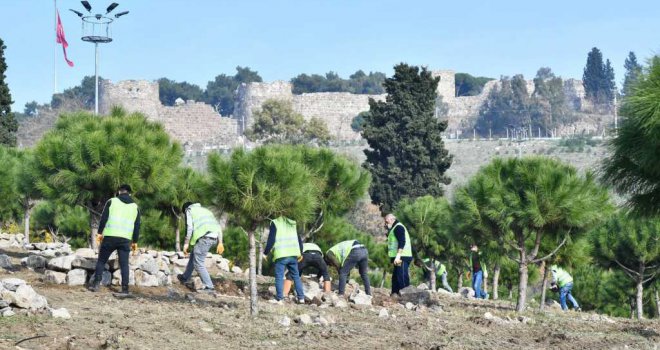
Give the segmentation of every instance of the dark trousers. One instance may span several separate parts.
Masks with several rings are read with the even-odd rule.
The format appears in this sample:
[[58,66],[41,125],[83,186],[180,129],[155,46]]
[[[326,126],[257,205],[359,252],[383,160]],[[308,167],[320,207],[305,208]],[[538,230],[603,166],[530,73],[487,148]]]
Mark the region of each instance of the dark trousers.
[[371,295],[370,282],[368,275],[368,250],[364,247],[360,247],[356,248],[353,248],[347,257],[339,272],[339,282],[338,291],[339,295],[343,295],[345,290],[346,283],[351,270],[357,266],[361,277],[363,281],[366,294]]
[[121,282],[122,290],[128,290],[129,280],[129,258],[131,241],[127,239],[118,237],[104,237],[100,247],[98,258],[95,271],[95,279],[94,283],[100,283],[105,266],[111,254],[117,249],[121,273]]
[[[401,257],[402,264],[398,266],[393,264],[394,268],[392,276],[392,289],[391,293],[399,293],[401,289],[402,289],[410,285],[409,274],[409,266],[412,261],[412,257]],[[391,260],[392,264],[394,261],[394,257]]]
[[[302,275],[304,270],[308,268],[312,268],[316,273],[318,278],[323,277],[324,281],[330,281],[330,279],[327,265],[322,256],[321,252],[306,252],[302,254],[303,260],[298,263],[298,267],[299,275],[303,276]],[[291,276],[287,273],[286,277],[288,280],[292,280]]]

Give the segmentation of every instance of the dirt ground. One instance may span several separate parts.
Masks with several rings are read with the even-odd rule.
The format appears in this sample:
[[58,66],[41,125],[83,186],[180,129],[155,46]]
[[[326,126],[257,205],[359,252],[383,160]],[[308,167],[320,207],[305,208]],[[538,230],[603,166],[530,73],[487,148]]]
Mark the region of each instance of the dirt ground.
[[[26,279],[38,293],[46,296],[51,307],[69,309],[71,320],[54,319],[47,315],[18,315],[8,318],[0,318],[0,349],[305,349],[588,349],[657,349],[660,342],[660,322],[647,320],[641,322],[617,318],[602,318],[595,314],[551,311],[529,311],[524,314],[533,321],[525,325],[516,321],[503,324],[484,318],[486,311],[502,318],[516,319],[517,315],[509,302],[479,301],[440,296],[441,309],[421,308],[416,311],[409,310],[389,298],[386,290],[377,290],[373,307],[340,309],[287,303],[281,306],[267,303],[268,278],[262,280],[261,289],[260,314],[254,318],[249,316],[249,303],[242,291],[246,283],[228,275],[215,278],[216,287],[224,294],[217,297],[192,293],[177,282],[172,287],[150,288],[131,288],[135,298],[119,299],[112,296],[112,290],[104,287],[99,293],[91,293],[80,287],[46,285],[40,281],[40,274],[22,268],[10,275],[0,271],[0,279],[8,276]],[[326,325],[298,325],[293,321],[297,315],[306,313],[312,316],[320,314],[335,324]],[[285,314],[293,320],[289,328],[277,323]],[[390,318],[378,318],[382,306],[388,309]]]

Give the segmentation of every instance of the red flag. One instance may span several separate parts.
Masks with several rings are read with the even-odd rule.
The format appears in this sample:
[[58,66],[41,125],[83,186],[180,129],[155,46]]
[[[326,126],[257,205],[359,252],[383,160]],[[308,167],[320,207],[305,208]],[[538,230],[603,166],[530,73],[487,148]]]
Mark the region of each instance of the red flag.
[[66,40],[63,27],[60,19],[59,12],[58,10],[57,13],[57,23],[56,38],[56,42],[62,45],[65,60],[70,67],[74,67],[74,63],[68,59],[66,51],[67,46],[68,48],[68,43]]

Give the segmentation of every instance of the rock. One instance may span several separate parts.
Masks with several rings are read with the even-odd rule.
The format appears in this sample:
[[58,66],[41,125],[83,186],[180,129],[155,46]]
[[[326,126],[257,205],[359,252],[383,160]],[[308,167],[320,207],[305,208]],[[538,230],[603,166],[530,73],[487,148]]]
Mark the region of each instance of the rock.
[[143,271],[147,272],[152,275],[154,275],[160,270],[159,267],[154,259],[153,259],[146,261],[139,265],[139,269]]
[[188,263],[189,259],[178,259],[174,261],[174,265],[177,266],[182,267],[186,267]]
[[550,299],[549,299],[547,300],[546,301],[546,306],[552,309],[559,310],[561,310],[561,304],[554,300]]
[[425,290],[429,289],[428,285],[426,283],[422,283],[416,287],[419,289],[421,289]]
[[358,289],[356,289],[349,297],[350,301],[357,305],[372,305],[372,296],[369,295],[362,291]]
[[172,284],[172,280],[170,276],[170,275],[163,273],[165,272],[159,271],[155,275],[158,281],[158,285],[161,286],[168,286]]
[[443,288],[438,288],[437,293],[440,294],[452,297],[456,297],[461,295],[457,293],[453,293],[448,291]]
[[[101,285],[103,286],[107,286],[111,285],[112,281],[112,275],[108,270],[104,270],[102,274],[101,281]],[[91,274],[90,281],[94,281],[95,277],[95,272]]]
[[405,307],[408,310],[414,310],[416,308],[415,304],[414,304],[411,302],[406,302]]
[[89,248],[80,248],[75,251],[75,255],[82,258],[88,259],[97,258],[97,255],[93,249]]
[[[46,298],[36,293],[31,286],[25,284],[19,286],[14,294],[12,304],[13,304],[20,308],[27,309],[38,310],[44,308],[48,306]],[[4,298],[4,291],[3,293],[3,300]]]
[[136,270],[135,273],[135,282],[137,286],[150,287],[155,287],[159,285],[159,280],[156,276],[149,273],[145,271],[140,270]]
[[314,281],[305,281],[307,282],[303,282],[303,287],[306,300],[307,299],[312,300],[316,298],[320,298],[323,292],[320,288],[318,282]]
[[428,303],[431,298],[431,292],[428,290],[424,290],[412,287],[413,286],[409,286],[399,291],[400,293],[399,302],[404,304],[410,302],[417,305],[424,304]]
[[506,324],[509,323],[505,320],[497,316],[495,316],[491,313],[490,312],[486,312],[483,316],[485,319],[493,322],[497,324]]
[[333,307],[340,308],[346,308],[348,307],[348,303],[342,298],[338,298],[338,300],[333,300]]
[[67,284],[70,286],[80,286],[85,285],[87,278],[87,271],[83,269],[73,269],[67,273]]
[[208,269],[206,270],[213,268],[215,264],[215,262],[213,258],[207,256],[204,261],[205,267]]
[[169,257],[168,258],[172,256],[176,255],[176,252],[167,251],[164,251],[160,253],[165,257]]
[[[113,285],[121,285],[121,271],[118,269],[113,272],[112,286]],[[134,286],[135,284],[135,274],[134,270],[130,269],[129,270],[129,286]]]
[[6,290],[12,291],[16,291],[18,287],[22,285],[26,285],[26,283],[24,280],[16,278],[6,278],[1,281],[3,286]]
[[11,269],[13,265],[12,266],[11,258],[8,256],[4,254],[0,254],[0,268],[9,269]]
[[11,317],[15,315],[15,313],[11,308],[5,309],[7,310],[2,311],[2,317]]
[[148,250],[147,253],[148,254],[152,256],[153,258],[157,258],[159,254],[158,251],[152,250]]
[[163,256],[159,257],[161,258],[156,259],[156,263],[158,267],[158,270],[163,272],[164,274],[168,275],[171,273],[169,265],[169,259]]
[[62,308],[58,309],[51,309],[49,310],[51,315],[51,317],[56,318],[67,319],[71,319],[71,316],[66,308]]
[[286,315],[279,319],[278,323],[284,327],[289,327],[291,324],[291,319],[287,316]]
[[72,263],[77,257],[74,255],[67,255],[65,256],[57,257],[50,260],[47,265],[48,269],[64,272],[69,272],[72,268]]
[[461,287],[458,292],[459,294],[465,298],[473,298],[475,297],[475,293],[473,289],[468,287]]
[[67,274],[62,272],[59,272],[51,270],[46,270],[44,273],[44,277],[43,279],[45,283],[54,284],[65,284],[67,281]]
[[48,260],[44,257],[39,255],[29,255],[29,256],[25,258],[21,262],[22,266],[26,267],[30,269],[42,269],[46,267],[47,263]]
[[47,248],[47,244],[45,243],[35,243],[33,244],[35,248],[36,249],[42,251],[46,250]]
[[196,290],[200,290],[205,288],[205,286],[202,281],[200,277],[196,276],[197,277],[192,278],[191,284],[194,289]]
[[535,323],[534,320],[528,317],[524,316],[519,316],[518,315],[517,320],[523,324],[533,324]]
[[90,271],[94,271],[96,268],[96,263],[97,263],[96,259],[93,260],[80,257],[76,257],[71,263],[71,268],[74,269],[84,269]]
[[243,273],[243,271],[240,267],[236,266],[235,266],[231,268],[231,272],[236,273],[234,274],[239,274]]
[[269,286],[268,289],[269,294],[273,295],[271,296],[276,296],[276,290],[275,286]]
[[9,307],[9,302],[8,302],[4,300],[0,299],[0,309],[3,309]]
[[378,317],[381,318],[387,318],[389,317],[389,313],[387,309],[386,308],[382,308],[379,313]]
[[296,317],[296,322],[302,325],[311,325],[313,322],[311,316],[307,314],[303,314]]
[[177,252],[176,255],[179,259],[182,259],[186,258],[185,254],[182,252]]
[[226,272],[230,272],[229,264],[229,260],[224,258],[220,258],[220,259],[216,264],[219,269]]

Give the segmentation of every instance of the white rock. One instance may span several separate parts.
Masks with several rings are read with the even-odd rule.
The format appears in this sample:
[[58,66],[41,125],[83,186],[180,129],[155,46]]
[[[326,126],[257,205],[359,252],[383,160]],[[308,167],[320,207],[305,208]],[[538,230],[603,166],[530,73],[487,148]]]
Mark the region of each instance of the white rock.
[[155,275],[158,281],[158,284],[161,286],[168,286],[172,284],[172,280],[170,275],[165,273],[161,271],[158,271]]
[[[102,274],[101,283],[102,286],[109,286],[112,282],[112,275],[108,270],[104,270]],[[90,277],[90,284],[95,278],[95,273],[92,273]]]
[[412,303],[412,302],[408,302],[405,304],[405,308],[408,310],[412,310],[415,309],[415,304]]
[[90,248],[80,248],[75,251],[75,255],[84,258],[90,258],[88,259],[96,258],[97,256],[97,254]]
[[217,262],[217,267],[221,270],[226,272],[230,272],[229,263],[230,263],[228,259],[223,258],[219,258],[221,259]]
[[288,316],[284,315],[278,322],[279,324],[285,327],[289,327],[291,324],[291,320]]
[[179,259],[174,262],[175,267],[176,266],[181,267],[186,267],[188,263],[189,259]]
[[64,272],[70,271],[72,268],[71,264],[76,257],[75,255],[65,255],[67,256],[62,256],[54,258],[49,261],[47,265],[49,269]]
[[67,281],[67,274],[62,272],[59,272],[51,270],[46,270],[44,273],[44,277],[43,279],[45,283],[54,284],[65,284]]
[[298,316],[297,315],[296,322],[302,325],[311,325],[313,322],[311,316],[307,314],[303,314]]
[[16,291],[18,287],[22,285],[26,285],[26,283],[24,280],[16,278],[6,278],[1,281],[4,288],[10,291]]
[[176,252],[166,251],[161,252],[162,255],[169,258],[170,257],[176,255]]
[[13,304],[20,308],[36,310],[42,309],[48,305],[46,298],[36,293],[31,286],[27,285],[20,285],[17,289],[14,295],[14,299]]
[[67,273],[67,278],[66,278],[68,286],[80,286],[85,285],[87,278],[87,271],[83,269],[73,269]]
[[2,312],[2,317],[11,317],[15,315],[15,312],[9,308],[9,309],[6,310]]
[[44,257],[39,255],[29,255],[29,256],[22,259],[21,261],[21,265],[30,269],[36,269],[45,268],[48,260]]
[[378,317],[381,318],[387,318],[389,317],[389,313],[387,309],[386,308],[382,308],[379,313]]
[[50,313],[53,318],[70,319],[71,319],[71,315],[70,314],[66,308],[61,308],[59,309],[50,309]]
[[152,275],[145,271],[140,270],[136,270],[135,273],[135,282],[137,286],[150,287],[155,287],[159,285],[159,279],[154,275]]
[[349,297],[350,301],[357,305],[372,305],[372,296],[368,295],[364,292],[358,289],[356,289]]
[[463,287],[459,289],[458,293],[465,298],[474,298],[475,296],[475,291],[471,288],[467,287]]
[[[113,285],[117,286],[121,284],[121,273],[120,269],[113,272],[112,286]],[[135,274],[134,270],[130,269],[129,270],[129,286],[134,286],[135,284]]]
[[234,266],[233,268],[232,266],[231,272],[238,274],[244,273],[243,272],[243,270],[238,266]]
[[421,289],[425,290],[429,289],[428,285],[426,283],[422,283],[416,287],[419,289]]

